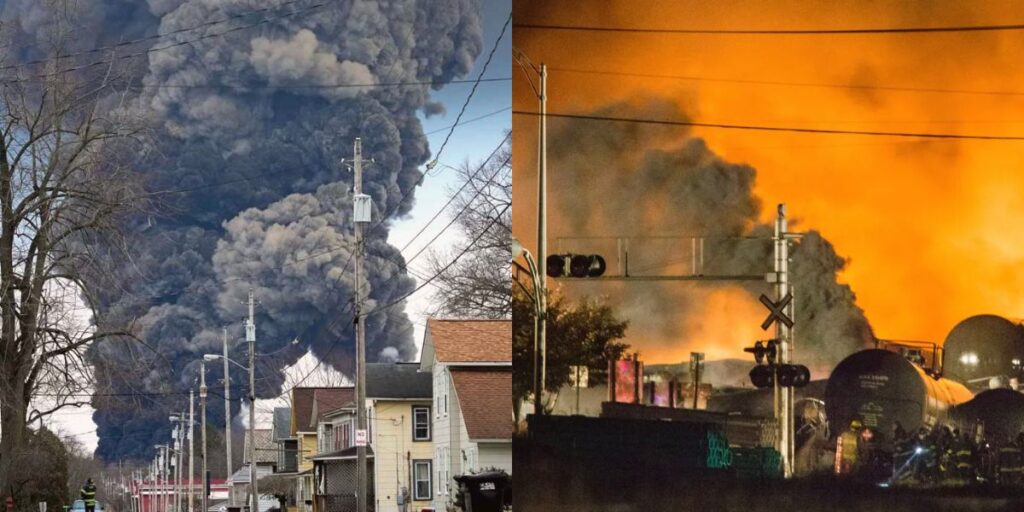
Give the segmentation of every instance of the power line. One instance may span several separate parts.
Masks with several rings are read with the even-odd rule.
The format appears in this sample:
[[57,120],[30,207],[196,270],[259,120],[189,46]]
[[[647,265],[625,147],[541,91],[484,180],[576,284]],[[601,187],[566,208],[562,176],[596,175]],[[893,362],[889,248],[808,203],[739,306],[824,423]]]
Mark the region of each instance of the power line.
[[638,73],[572,68],[549,67],[550,70],[572,73],[646,78],[667,79],[687,81],[729,83],[780,86],[820,88],[832,88],[862,90],[879,90],[905,92],[918,92],[973,95],[1024,96],[1024,92],[1017,91],[971,90],[938,88],[897,86],[866,84],[845,84],[806,82],[798,82],[740,79],[679,75]]
[[512,26],[519,29],[539,30],[616,33],[665,34],[720,35],[838,35],[938,33],[1007,31],[1024,29],[1024,24],[982,25],[949,26],[935,27],[892,27],[836,29],[713,29],[679,28],[615,27],[583,25],[570,25],[535,23],[517,23]]
[[382,306],[378,306],[366,313],[367,316],[378,311],[390,308],[400,303],[413,294],[439,277],[445,272],[467,253],[489,230],[511,206],[511,204],[505,206],[475,238],[454,258],[440,270],[433,275],[427,280],[408,293]]
[[430,131],[424,133],[425,136],[442,132],[456,126],[464,125],[484,119],[511,110],[511,107],[506,107],[477,117],[469,119],[460,123],[450,125]]
[[159,89],[164,88],[187,89],[222,89],[245,90],[261,90],[268,89],[272,90],[291,89],[327,89],[360,88],[404,87],[415,86],[432,86],[458,84],[473,84],[497,82],[510,82],[512,77],[498,77],[478,80],[422,81],[413,81],[378,83],[347,83],[325,84],[257,84],[253,85],[235,84],[142,84],[126,85],[130,89]]
[[296,16],[321,8],[338,0],[329,0],[294,11],[280,15],[263,18],[257,22],[228,29],[217,33],[207,34],[188,40],[181,41],[163,46],[150,48],[133,53],[113,57],[109,59],[101,59],[93,62],[87,63],[29,77],[4,80],[0,84],[10,84],[26,82],[32,79],[46,78],[70,72],[77,71],[112,63],[118,60],[123,60],[135,58],[170,49],[217,37],[221,37],[236,32],[252,28],[278,20]]
[[[475,92],[495,54],[497,49],[507,30],[513,15],[509,13],[500,33],[490,51],[483,65],[474,85],[467,96],[456,117],[455,121],[456,125],[460,121],[466,110]],[[432,162],[436,164],[447,145],[454,131],[454,125],[448,133],[439,148]]]
[[168,37],[204,28],[208,28],[246,17],[279,9],[299,2],[299,0],[287,0],[277,5],[248,11],[244,13],[237,14],[187,27],[177,29],[164,33],[160,33],[149,36],[123,41],[113,44],[46,58],[32,60],[4,66],[0,66],[0,70],[7,70],[52,62],[116,49],[144,42],[155,41]]
[[[801,133],[876,136],[940,139],[1018,141],[1024,141],[1024,136],[992,135],[935,133],[893,132],[790,127],[731,124],[685,121],[679,120],[666,120],[575,114],[553,113],[548,112],[547,117],[591,121],[615,122],[658,125],[760,131]],[[520,115],[539,116],[539,113],[513,110],[513,114]]]
[[[456,118],[455,123],[451,126],[437,152],[427,166],[428,171],[438,162],[455,129],[458,125],[477,89],[477,84],[474,85],[467,96]],[[368,228],[366,232],[368,233],[372,232],[398,211],[398,210],[417,186],[421,185],[426,175],[425,171],[402,195],[392,210],[381,216],[379,220]],[[476,79],[478,83],[482,80],[494,55],[510,24],[512,17],[512,13],[510,12],[505,22],[499,35],[495,40],[490,52],[481,69]]]

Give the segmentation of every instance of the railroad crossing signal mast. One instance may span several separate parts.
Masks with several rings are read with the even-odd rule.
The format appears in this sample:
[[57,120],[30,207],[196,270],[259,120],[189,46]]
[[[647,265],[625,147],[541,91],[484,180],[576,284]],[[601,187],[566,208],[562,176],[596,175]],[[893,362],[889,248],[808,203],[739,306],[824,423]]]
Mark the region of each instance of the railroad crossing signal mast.
[[[777,301],[784,313],[776,322],[776,337],[779,341],[780,349],[780,361],[784,366],[793,362],[793,341],[792,337],[793,315],[792,297],[789,282],[789,245],[785,204],[778,204],[774,235],[774,275],[769,274],[769,282],[773,282]],[[793,387],[785,387],[780,390],[776,378],[776,392],[780,397],[780,406],[776,413],[781,433],[779,441],[784,477],[789,478],[792,474],[795,453],[793,419]]]
[[[761,295],[761,301],[768,307],[770,314],[761,327],[766,330],[775,323],[775,337],[772,341],[773,352],[777,350],[778,365],[773,363],[768,373],[775,390],[775,418],[780,430],[776,443],[781,456],[784,476],[788,478],[792,475],[794,454],[793,387],[799,387],[809,381],[810,375],[806,366],[791,364],[794,359],[792,290],[789,281],[789,240],[800,238],[800,233],[788,233],[785,204],[778,204],[773,238],[774,250],[772,271],[765,274],[743,275],[709,275],[703,273],[703,238],[698,250],[697,239],[692,239],[694,272],[689,275],[630,275],[628,263],[628,240],[625,249],[625,258],[620,257],[620,275],[604,276],[607,266],[604,258],[600,255],[556,254],[545,257],[546,273],[551,278],[580,278],[597,280],[644,281],[760,281],[764,280],[773,285],[774,301],[765,295]],[[764,378],[764,371],[755,367],[751,374],[752,380],[756,371]],[[546,350],[541,348],[541,359],[546,359]]]

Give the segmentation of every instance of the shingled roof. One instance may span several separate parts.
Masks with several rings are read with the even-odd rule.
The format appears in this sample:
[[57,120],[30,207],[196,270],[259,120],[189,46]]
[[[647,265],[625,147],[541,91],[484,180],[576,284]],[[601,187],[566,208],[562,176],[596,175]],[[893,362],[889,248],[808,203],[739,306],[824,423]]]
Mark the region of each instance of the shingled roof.
[[298,432],[314,432],[319,416],[331,410],[336,409],[354,400],[354,387],[299,387],[293,389],[291,425],[290,431],[293,436]]
[[[273,441],[270,429],[256,429],[253,434],[255,438],[256,444],[255,458],[258,463],[267,463],[276,464],[277,460],[276,446]],[[243,453],[248,454],[249,452],[250,437],[247,431],[244,437]]]
[[376,399],[421,399],[430,400],[432,396],[432,373],[420,371],[420,363],[366,363],[366,380],[367,398]]
[[426,338],[432,351],[429,355],[444,363],[485,363],[494,362],[511,363],[512,355],[512,329],[511,320],[461,320],[432,318],[427,321]]
[[509,401],[512,394],[512,368],[490,369],[477,368],[475,369],[453,369],[451,372],[460,408],[469,436],[471,440],[511,440],[513,432],[513,418]]

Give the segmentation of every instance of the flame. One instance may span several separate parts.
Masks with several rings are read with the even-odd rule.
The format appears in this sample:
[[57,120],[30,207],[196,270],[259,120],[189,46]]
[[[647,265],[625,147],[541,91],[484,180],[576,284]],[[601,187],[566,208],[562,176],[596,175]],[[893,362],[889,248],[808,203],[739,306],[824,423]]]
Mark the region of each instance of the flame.
[[[840,279],[850,284],[879,337],[941,341],[956,323],[972,314],[991,313],[1020,317],[1024,308],[1024,231],[1018,227],[1024,206],[1024,143],[755,132],[694,128],[690,134],[705,138],[710,148],[728,160],[750,164],[758,170],[756,193],[765,205],[786,202],[799,227],[819,229],[850,262]],[[805,83],[870,84],[965,90],[1024,91],[1024,68],[1018,65],[1024,42],[1019,31],[899,35],[778,36],[648,35],[516,30],[514,44],[535,62],[549,64],[549,112],[582,112],[642,95],[674,100],[697,121],[744,124],[894,131],[1024,135],[1024,95],[958,94],[732,83],[570,73],[565,68],[655,74]],[[515,1],[515,21],[574,25],[727,28],[834,28],[998,24],[1020,19],[1018,4],[1007,1],[933,5],[913,2],[747,2],[742,9],[717,2],[649,2],[642,8],[627,0],[554,3]],[[642,318],[632,318],[630,342],[650,359],[683,361],[691,349],[701,348],[711,358],[737,355],[740,347],[763,335],[758,326],[765,312],[738,290],[712,291],[698,314],[684,320],[701,334],[689,340],[674,340],[665,333],[644,333]],[[536,240],[536,118],[515,115],[514,232],[528,246]],[[536,111],[536,101],[520,69],[514,69],[514,109]],[[551,237],[565,235],[551,207]],[[761,220],[770,220],[772,208],[764,208]],[[550,129],[566,121],[551,119]]]

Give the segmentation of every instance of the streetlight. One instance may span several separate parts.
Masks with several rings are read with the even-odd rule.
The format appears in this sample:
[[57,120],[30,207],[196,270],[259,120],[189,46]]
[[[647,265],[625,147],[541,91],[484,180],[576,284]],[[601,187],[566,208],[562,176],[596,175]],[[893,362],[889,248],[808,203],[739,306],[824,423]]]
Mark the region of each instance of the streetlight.
[[512,238],[512,259],[523,256],[527,263],[529,273],[533,281],[534,291],[532,297],[534,305],[534,351],[533,366],[534,414],[543,414],[542,396],[545,379],[546,354],[542,354],[541,337],[539,330],[541,320],[546,314],[546,305],[542,298],[544,292],[543,283],[543,277],[539,273],[536,262],[530,252],[526,250],[518,239]]
[[[192,423],[190,417],[186,417],[184,413],[169,415],[169,421],[176,424],[178,428],[175,441],[178,449],[176,453],[176,465],[177,481],[175,485],[176,495],[175,503],[177,512],[181,512],[185,502],[183,496],[185,489],[181,481],[184,471],[184,452],[185,454],[184,441],[191,438],[191,433]],[[190,487],[188,500],[190,510],[192,497],[191,489]],[[189,474],[190,483],[193,475]],[[187,424],[189,430],[185,429]]]
[[[514,49],[513,56],[517,63],[524,72],[531,89],[539,101],[539,117],[538,194],[538,219],[537,260],[546,262],[547,252],[547,220],[546,199],[547,164],[546,151],[547,125],[546,121],[547,99],[547,74],[546,65],[542,63],[536,67],[522,51]],[[531,272],[535,277],[536,302],[538,313],[535,318],[535,330],[540,357],[540,377],[543,381],[546,371],[546,293],[545,278],[535,270],[536,266],[535,261]],[[535,414],[541,411],[539,393],[535,397],[536,404]],[[539,84],[535,85],[530,74],[532,70],[539,78]],[[535,393],[538,386],[535,382]]]
[[[205,380],[205,358],[200,360],[201,367],[200,376],[200,392],[202,435],[201,433],[202,451],[202,468],[201,472],[202,488],[202,496],[201,500],[202,508],[202,512],[208,512],[208,491],[206,486],[207,476],[207,450],[206,427],[206,406],[207,388]],[[224,412],[229,414],[229,409]]]
[[156,479],[159,490],[158,499],[159,507],[162,512],[167,512],[167,495],[166,491],[167,469],[167,450],[168,446],[164,444],[154,445],[157,450]]
[[[250,491],[252,498],[251,512],[259,512],[259,504],[255,455],[255,401],[254,348],[254,339],[250,340],[249,367],[247,368],[243,365],[223,355],[217,354],[204,354],[203,359],[208,362],[222,359],[239,367],[248,370],[250,383],[249,396],[250,403],[249,438],[250,446],[248,455],[250,471]],[[225,380],[228,381],[228,375],[225,373]],[[229,413],[227,421],[231,422]],[[231,443],[230,438],[226,442]]]

